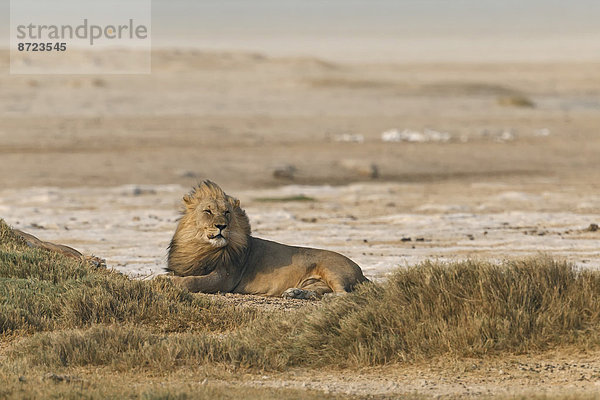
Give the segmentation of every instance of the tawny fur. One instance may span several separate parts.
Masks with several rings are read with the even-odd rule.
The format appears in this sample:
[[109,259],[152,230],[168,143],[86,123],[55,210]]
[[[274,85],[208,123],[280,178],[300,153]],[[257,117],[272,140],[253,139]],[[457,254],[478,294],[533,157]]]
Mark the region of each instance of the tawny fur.
[[296,288],[314,292],[318,295],[351,291],[356,284],[367,281],[358,265],[344,256],[330,251],[290,246],[257,238],[251,236],[250,224],[245,211],[241,209],[239,200],[225,194],[219,186],[209,181],[205,181],[183,198],[183,214],[169,247],[168,271],[172,272],[175,283],[194,292],[230,292],[271,296],[281,296],[287,289]]
[[[205,181],[182,199],[184,207],[183,213],[169,247],[168,270],[180,276],[204,275],[215,269],[218,265],[230,263],[239,264],[244,256],[251,231],[249,220],[244,210],[239,207],[239,201],[225,194],[220,187],[209,181]],[[235,214],[231,220],[230,229],[232,233],[230,241],[225,248],[214,248],[198,240],[197,217],[195,213],[200,203],[200,199],[206,199],[223,200],[226,204]]]

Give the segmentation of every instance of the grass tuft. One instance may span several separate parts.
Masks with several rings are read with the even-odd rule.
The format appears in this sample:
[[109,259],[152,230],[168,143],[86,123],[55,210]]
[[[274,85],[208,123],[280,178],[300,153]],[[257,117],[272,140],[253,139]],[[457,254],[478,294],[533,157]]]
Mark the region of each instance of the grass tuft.
[[242,309],[202,296],[195,296],[176,287],[166,279],[157,279],[150,281],[134,281],[117,272],[93,267],[82,261],[75,260],[44,250],[29,248],[4,222],[0,220],[0,321],[0,335],[7,335],[18,331],[31,332],[79,328],[99,324],[131,323],[144,325],[149,330],[161,332],[174,332],[194,330],[223,331],[237,327],[256,318],[258,314],[255,309],[247,308]]
[[515,353],[546,350],[562,346],[596,347],[600,341],[600,275],[592,272],[576,272],[570,265],[543,258],[496,265],[478,262],[465,262],[448,265],[428,263],[396,272],[385,285],[364,285],[352,294],[326,301],[317,309],[299,310],[290,315],[269,315],[227,334],[219,335],[203,332],[163,335],[130,325],[95,326],[86,330],[63,330],[34,336],[25,342],[15,357],[35,356],[31,359],[35,365],[58,366],[90,366],[108,365],[116,369],[146,368],[163,371],[186,365],[226,364],[235,367],[276,370],[294,366],[309,366],[361,367],[418,360],[437,356],[476,357],[504,352]]

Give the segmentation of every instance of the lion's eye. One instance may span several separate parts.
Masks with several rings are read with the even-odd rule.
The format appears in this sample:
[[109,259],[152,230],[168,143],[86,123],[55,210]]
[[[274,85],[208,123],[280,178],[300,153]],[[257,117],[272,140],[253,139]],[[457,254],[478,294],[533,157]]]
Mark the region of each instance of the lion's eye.
[[212,215],[212,214],[211,210],[207,209],[205,209],[204,212],[205,213],[208,215]]
[[229,216],[230,212],[231,211],[225,211],[224,214],[225,216]]

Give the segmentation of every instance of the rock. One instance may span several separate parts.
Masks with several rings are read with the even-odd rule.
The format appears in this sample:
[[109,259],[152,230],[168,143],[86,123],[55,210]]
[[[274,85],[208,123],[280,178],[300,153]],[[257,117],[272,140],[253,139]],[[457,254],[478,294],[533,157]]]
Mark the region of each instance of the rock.
[[135,187],[132,192],[133,195],[136,196],[147,195],[151,195],[156,194],[156,190],[151,188]]
[[198,177],[198,173],[197,175],[194,171],[188,170],[182,170],[177,172],[177,175],[182,178],[194,178],[194,179]]
[[430,129],[426,129],[422,132],[406,129],[400,131],[397,129],[392,129],[382,133],[381,136],[383,142],[409,142],[413,143],[436,142],[447,142],[451,140],[451,135],[446,132],[441,132]]
[[108,86],[107,82],[104,80],[100,78],[94,78],[91,83],[95,87],[103,88]]
[[378,166],[374,163],[367,160],[344,159],[340,161],[340,166],[345,169],[349,171],[357,174],[363,177],[367,177],[373,179],[377,179],[379,176],[379,170]]
[[273,172],[273,177],[277,178],[278,179],[293,180],[297,171],[296,167],[292,165],[285,165],[275,169]]
[[502,142],[514,141],[516,137],[514,132],[511,130],[505,130],[493,139],[497,142],[503,143]]
[[534,136],[539,137],[545,137],[550,136],[551,132],[550,129],[546,128],[541,128],[543,129],[538,129],[534,131]]
[[511,142],[516,140],[516,132],[512,129],[504,129],[493,131],[486,129],[482,130],[480,134],[482,137],[490,139],[497,143],[502,143]]
[[346,134],[335,135],[334,137],[334,141],[339,142],[359,143],[363,143],[365,139],[363,135],[358,134],[354,134],[344,133]]

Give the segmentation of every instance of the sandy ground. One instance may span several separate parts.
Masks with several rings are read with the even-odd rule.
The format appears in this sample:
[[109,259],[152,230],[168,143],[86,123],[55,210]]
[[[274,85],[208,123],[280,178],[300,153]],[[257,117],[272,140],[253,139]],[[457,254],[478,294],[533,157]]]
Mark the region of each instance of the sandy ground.
[[240,384],[255,387],[286,387],[300,389],[314,389],[329,393],[337,393],[374,398],[400,398],[404,395],[415,394],[437,398],[469,398],[497,396],[561,396],[570,396],[574,398],[597,395],[600,389],[600,364],[597,353],[583,355],[574,353],[570,354],[515,356],[482,360],[428,360],[408,366],[396,367],[392,366],[362,370],[356,374],[349,374],[342,371],[323,371],[317,377],[302,370],[294,370],[279,374],[246,377]]
[[[428,259],[454,260],[472,257],[495,260],[546,253],[591,269],[600,267],[600,232],[587,229],[600,221],[600,74],[595,63],[469,64],[342,64],[311,58],[271,58],[258,54],[163,51],[153,55],[153,74],[128,76],[0,76],[0,217],[21,230],[106,258],[109,267],[142,278],[160,273],[165,265],[166,247],[175,228],[180,198],[198,181],[208,177],[239,198],[248,213],[256,236],[288,243],[332,249],[344,253],[360,264],[370,278],[381,280],[395,268]],[[502,359],[481,370],[481,385],[498,394],[518,388],[505,383],[505,376],[488,368],[521,371],[517,365]],[[423,366],[416,369],[439,384],[450,378],[448,393],[469,394],[456,376],[450,377]],[[566,390],[577,385],[577,373],[563,380],[543,370],[544,378]],[[519,374],[525,390],[538,390],[543,381]],[[308,196],[308,201],[264,201],[299,195]],[[396,129],[390,136],[413,141],[383,141],[381,133]],[[380,386],[385,393],[388,383],[366,378],[365,384]],[[0,68],[8,68],[7,54],[0,54]],[[409,388],[421,389],[408,371]]]
[[[406,183],[359,183],[343,186],[301,186],[293,185],[270,189],[242,190],[235,192],[250,217],[254,235],[291,244],[331,249],[347,255],[359,264],[370,279],[382,279],[399,266],[411,265],[428,259],[453,260],[472,258],[499,260],[545,253],[572,261],[581,267],[600,268],[600,231],[590,231],[589,226],[598,222],[600,199],[592,189],[555,186],[542,179],[529,184],[448,182],[432,184]],[[166,249],[177,223],[180,197],[188,190],[178,185],[130,186],[102,188],[17,188],[0,190],[0,213],[9,224],[46,240],[68,244],[88,254],[94,254],[106,259],[108,266],[130,275],[145,277],[161,273],[166,264]],[[265,201],[301,195],[311,200],[302,201]]]

